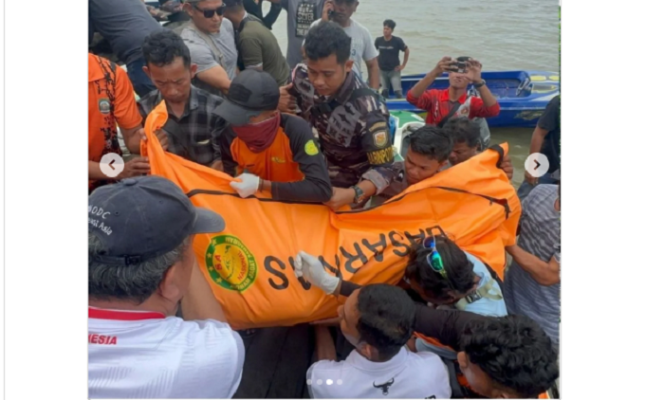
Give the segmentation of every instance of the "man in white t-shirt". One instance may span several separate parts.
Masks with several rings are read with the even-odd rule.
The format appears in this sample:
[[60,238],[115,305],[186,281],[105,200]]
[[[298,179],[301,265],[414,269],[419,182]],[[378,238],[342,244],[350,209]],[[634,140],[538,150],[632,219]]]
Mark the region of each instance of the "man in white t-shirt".
[[316,26],[321,20],[326,21],[333,21],[340,25],[351,39],[351,58],[354,62],[353,69],[361,79],[364,79],[362,74],[361,65],[364,60],[368,71],[369,86],[373,89],[378,90],[380,86],[380,71],[378,63],[379,52],[375,47],[370,33],[368,29],[351,18],[359,5],[359,1],[355,0],[327,0],[324,6],[321,19],[312,23],[311,27]]
[[[227,325],[222,309],[195,261],[192,240],[195,234],[221,232],[224,228],[224,220],[214,212],[194,207],[186,195],[173,183],[161,177],[149,176],[128,179],[96,189],[89,197],[89,375],[89,398],[231,398],[240,384],[245,354],[242,338]],[[180,301],[184,320],[175,316]]]
[[[415,306],[405,291],[393,286],[382,284],[366,286],[353,292],[344,304],[339,307],[340,329],[344,336],[355,348],[344,361],[322,360],[312,364],[307,373],[307,382],[311,398],[450,398],[451,392],[448,370],[439,357],[432,353],[425,352],[417,353],[411,352],[404,346],[412,334],[412,327],[415,315]],[[296,262],[301,272],[302,256],[298,255]]]

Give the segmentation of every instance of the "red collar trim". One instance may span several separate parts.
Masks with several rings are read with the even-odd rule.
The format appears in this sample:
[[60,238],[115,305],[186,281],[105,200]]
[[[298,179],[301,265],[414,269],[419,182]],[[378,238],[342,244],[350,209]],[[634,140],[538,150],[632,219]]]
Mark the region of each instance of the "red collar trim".
[[164,319],[165,315],[157,312],[135,311],[125,311],[94,308],[89,306],[89,313],[88,317],[96,319],[117,320],[133,321],[155,319]]

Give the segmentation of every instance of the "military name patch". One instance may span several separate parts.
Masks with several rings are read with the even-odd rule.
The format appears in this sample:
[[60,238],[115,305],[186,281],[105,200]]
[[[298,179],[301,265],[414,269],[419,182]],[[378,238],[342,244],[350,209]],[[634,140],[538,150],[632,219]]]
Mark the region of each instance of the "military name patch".
[[393,149],[391,146],[385,149],[367,153],[368,158],[370,165],[380,165],[390,163],[394,161]]

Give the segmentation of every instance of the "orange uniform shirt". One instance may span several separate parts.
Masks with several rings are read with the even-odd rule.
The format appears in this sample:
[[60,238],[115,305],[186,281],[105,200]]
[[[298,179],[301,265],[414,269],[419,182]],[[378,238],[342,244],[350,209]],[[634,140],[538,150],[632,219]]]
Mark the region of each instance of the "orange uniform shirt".
[[117,137],[117,125],[124,129],[129,129],[141,125],[142,121],[135,98],[132,85],[127,74],[121,67],[113,65],[107,60],[89,53],[89,160],[99,162],[104,154],[111,152],[121,153]]
[[294,161],[289,138],[285,133],[282,127],[280,126],[273,143],[266,149],[259,153],[252,152],[242,140],[235,138],[231,145],[231,153],[233,158],[238,165],[237,168],[238,175],[243,172],[251,173],[265,180],[276,182],[296,182],[304,179],[304,175],[300,170],[299,163]]

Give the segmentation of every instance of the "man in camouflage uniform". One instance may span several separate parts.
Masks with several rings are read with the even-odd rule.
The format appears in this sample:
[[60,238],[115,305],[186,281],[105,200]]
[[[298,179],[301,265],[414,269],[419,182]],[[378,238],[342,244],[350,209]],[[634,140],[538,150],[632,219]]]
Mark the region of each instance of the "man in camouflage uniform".
[[371,196],[382,193],[389,185],[394,174],[390,167],[394,160],[393,150],[389,134],[389,113],[383,99],[371,89],[352,71],[353,62],[350,58],[351,40],[338,25],[328,22],[322,22],[310,30],[305,40],[306,65],[300,64],[293,70],[293,83],[289,93],[294,96],[301,111],[301,116],[311,123],[318,133],[321,149],[327,161],[329,174],[334,189],[333,198],[327,203],[333,210],[349,203],[356,207],[365,203]]

